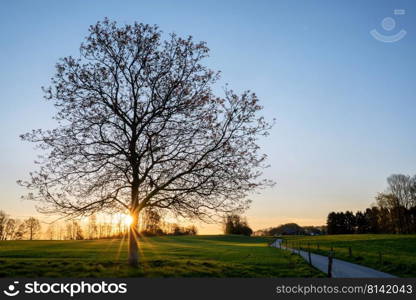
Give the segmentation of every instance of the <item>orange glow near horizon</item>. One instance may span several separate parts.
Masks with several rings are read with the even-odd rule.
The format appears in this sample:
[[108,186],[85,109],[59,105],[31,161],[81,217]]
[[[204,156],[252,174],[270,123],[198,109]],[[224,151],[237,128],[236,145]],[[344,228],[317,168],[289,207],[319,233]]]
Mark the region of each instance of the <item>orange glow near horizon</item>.
[[126,226],[130,226],[132,224],[133,220],[132,216],[128,215],[125,215],[124,218],[124,223]]

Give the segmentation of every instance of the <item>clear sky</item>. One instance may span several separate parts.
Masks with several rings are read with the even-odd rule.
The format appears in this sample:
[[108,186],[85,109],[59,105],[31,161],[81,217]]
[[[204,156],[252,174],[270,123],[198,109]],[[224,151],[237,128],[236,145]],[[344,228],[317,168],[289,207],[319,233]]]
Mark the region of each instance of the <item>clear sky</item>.
[[[239,92],[248,88],[256,92],[264,105],[266,117],[278,119],[270,136],[261,142],[271,165],[265,174],[277,182],[276,186],[253,196],[254,202],[247,214],[250,225],[255,229],[293,221],[303,225],[324,224],[328,211],[363,209],[373,202],[376,193],[385,189],[385,178],[392,173],[416,174],[416,58],[416,1],[336,1],[308,0],[290,1],[95,1],[87,0],[57,1],[6,1],[0,4],[0,209],[17,216],[36,215],[33,203],[19,200],[19,196],[24,192],[15,183],[17,179],[24,178],[33,167],[35,153],[33,146],[20,141],[17,136],[33,128],[52,127],[53,108],[42,100],[41,86],[48,85],[58,58],[69,55],[77,55],[80,44],[87,33],[88,26],[105,17],[124,23],[136,21],[159,25],[165,33],[174,32],[206,41],[211,50],[211,55],[207,62],[208,66],[223,71],[220,86],[226,83]],[[392,36],[404,29],[407,33],[404,38],[394,43],[381,42],[370,35],[372,28],[387,36]],[[202,233],[217,232],[219,226],[203,226]],[[405,9],[405,14],[394,15],[394,9]]]

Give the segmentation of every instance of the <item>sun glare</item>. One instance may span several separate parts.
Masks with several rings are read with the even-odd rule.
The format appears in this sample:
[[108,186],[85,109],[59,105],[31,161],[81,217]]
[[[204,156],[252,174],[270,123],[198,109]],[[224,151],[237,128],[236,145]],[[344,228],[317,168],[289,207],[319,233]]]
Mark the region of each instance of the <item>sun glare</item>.
[[125,225],[130,226],[133,220],[133,219],[130,215],[126,215],[124,219],[124,221]]

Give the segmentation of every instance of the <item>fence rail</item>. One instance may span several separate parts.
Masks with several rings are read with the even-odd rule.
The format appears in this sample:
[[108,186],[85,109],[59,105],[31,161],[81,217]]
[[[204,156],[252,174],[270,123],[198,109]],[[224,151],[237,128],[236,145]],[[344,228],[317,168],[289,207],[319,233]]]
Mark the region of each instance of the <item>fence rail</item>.
[[[310,265],[315,267],[327,274],[328,277],[334,277],[334,260],[336,257],[336,253],[344,252],[344,256],[339,257],[336,261],[336,268],[335,277],[339,277],[343,270],[340,270],[340,267],[352,270],[351,273],[362,274],[366,275],[366,272],[374,277],[395,277],[395,276],[351,262],[344,260],[345,257],[352,259],[354,254],[359,252],[353,251],[353,247],[348,246],[341,249],[338,247],[334,249],[334,245],[324,245],[317,243],[315,245],[309,241],[307,243],[303,243],[296,241],[278,238],[269,245],[277,248],[289,251],[293,254],[297,254],[307,261]],[[378,253],[378,261],[381,265],[383,262],[383,254],[380,250]],[[324,250],[328,248],[328,252]],[[355,277],[353,276],[345,276],[348,277]],[[339,252],[335,252],[336,249]],[[314,261],[315,258],[318,261]],[[360,275],[355,276],[359,277]]]

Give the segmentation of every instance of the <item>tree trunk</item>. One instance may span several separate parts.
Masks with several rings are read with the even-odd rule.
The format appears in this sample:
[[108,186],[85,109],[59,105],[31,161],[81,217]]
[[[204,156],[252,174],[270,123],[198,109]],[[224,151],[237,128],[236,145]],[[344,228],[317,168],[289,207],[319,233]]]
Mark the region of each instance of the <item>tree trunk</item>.
[[135,212],[131,214],[132,219],[132,223],[130,224],[129,233],[129,244],[128,257],[128,261],[129,265],[134,267],[138,267],[139,260],[138,247],[138,214],[139,213]]

